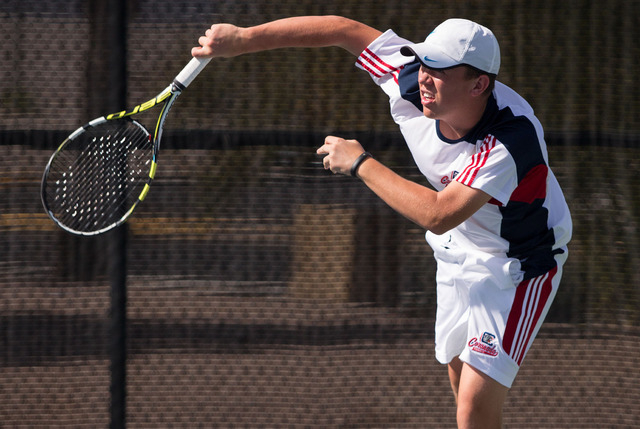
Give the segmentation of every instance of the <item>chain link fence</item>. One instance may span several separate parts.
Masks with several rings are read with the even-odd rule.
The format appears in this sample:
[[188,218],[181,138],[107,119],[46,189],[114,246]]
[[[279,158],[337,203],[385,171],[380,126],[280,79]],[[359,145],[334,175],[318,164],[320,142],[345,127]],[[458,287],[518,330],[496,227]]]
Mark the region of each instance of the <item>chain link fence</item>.
[[[403,176],[424,183],[389,116],[387,98],[354,64],[355,58],[335,47],[320,50],[290,49],[213,61],[178,101],[168,120],[153,189],[128,224],[126,246],[127,336],[126,421],[130,427],[455,427],[455,409],[446,371],[433,357],[433,325],[435,317],[435,265],[422,231],[384,205],[358,181],[325,173],[313,152],[330,132],[359,139],[369,151]],[[126,43],[128,105],[154,97],[187,62],[198,37],[215,21],[248,26],[287,16],[309,14],[342,14],[417,41],[447,17],[469,17],[492,28],[501,43],[503,62],[500,79],[529,99],[545,127],[551,165],[564,190],[573,215],[575,229],[561,289],[540,334],[523,365],[505,406],[505,426],[517,428],[634,427],[640,418],[640,232],[640,91],[634,83],[640,62],[638,0],[613,0],[605,6],[589,0],[500,1],[322,1],[134,1],[127,2]],[[58,230],[42,211],[39,196],[40,177],[50,154],[72,129],[105,112],[110,51],[108,1],[5,0],[0,6],[0,322],[0,419],[2,427],[103,427],[112,423],[110,385],[111,264],[115,252],[111,237],[77,238]]]

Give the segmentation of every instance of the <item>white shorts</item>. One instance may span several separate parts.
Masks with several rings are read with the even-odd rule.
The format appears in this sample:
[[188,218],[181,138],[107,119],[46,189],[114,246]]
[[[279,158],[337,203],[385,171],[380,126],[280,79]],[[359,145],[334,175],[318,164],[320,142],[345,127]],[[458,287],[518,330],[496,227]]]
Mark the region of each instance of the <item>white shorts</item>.
[[435,332],[436,358],[440,363],[447,364],[455,357],[491,377],[503,385],[510,388],[515,378],[523,359],[537,334],[555,296],[560,282],[563,265],[567,257],[567,251],[556,256],[557,266],[549,272],[538,277],[522,281],[523,276],[518,260],[479,252],[458,251],[449,248],[445,250],[433,246],[437,264],[437,310]]

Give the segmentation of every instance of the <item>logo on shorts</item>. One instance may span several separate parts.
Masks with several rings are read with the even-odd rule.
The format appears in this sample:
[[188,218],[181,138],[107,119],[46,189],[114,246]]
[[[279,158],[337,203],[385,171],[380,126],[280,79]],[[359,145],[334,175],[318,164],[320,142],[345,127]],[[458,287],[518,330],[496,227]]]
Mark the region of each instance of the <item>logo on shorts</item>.
[[493,357],[496,357],[498,354],[498,346],[495,335],[488,332],[484,332],[479,340],[475,337],[470,340],[468,344],[472,351],[477,353],[482,354]]

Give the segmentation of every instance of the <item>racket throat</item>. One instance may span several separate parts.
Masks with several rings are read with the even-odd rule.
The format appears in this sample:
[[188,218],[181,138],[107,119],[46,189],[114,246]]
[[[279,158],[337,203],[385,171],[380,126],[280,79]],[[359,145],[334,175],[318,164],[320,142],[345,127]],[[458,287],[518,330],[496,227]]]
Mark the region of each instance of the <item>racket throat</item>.
[[175,93],[179,93],[185,90],[187,88],[183,84],[178,81],[174,79],[173,84],[172,82],[171,92]]

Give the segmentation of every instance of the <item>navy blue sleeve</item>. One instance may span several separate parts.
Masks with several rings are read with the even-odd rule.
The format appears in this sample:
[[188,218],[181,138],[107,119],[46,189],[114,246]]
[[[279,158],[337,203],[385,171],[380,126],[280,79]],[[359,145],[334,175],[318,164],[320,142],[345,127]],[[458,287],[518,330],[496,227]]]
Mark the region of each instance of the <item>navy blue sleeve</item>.
[[406,65],[400,70],[398,78],[398,84],[402,98],[412,103],[421,111],[423,110],[420,98],[418,79],[418,74],[420,67],[420,62],[416,60],[415,61]]

